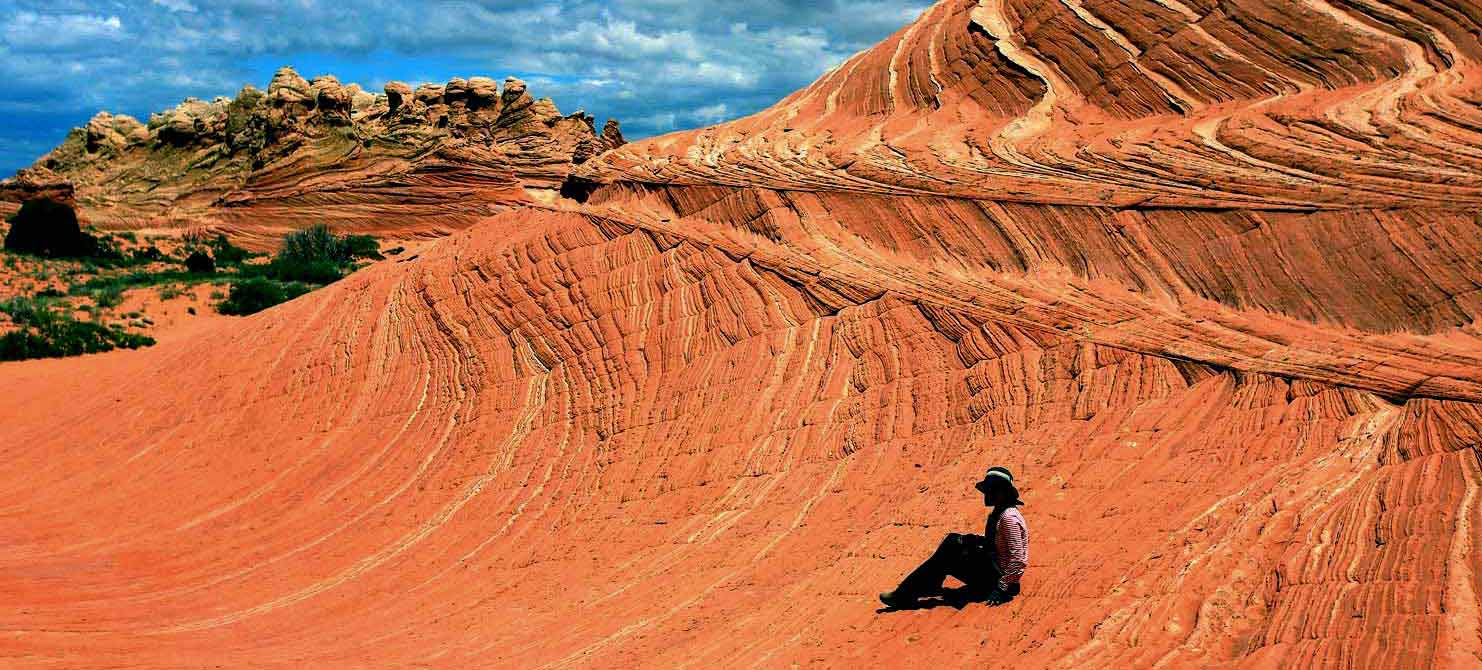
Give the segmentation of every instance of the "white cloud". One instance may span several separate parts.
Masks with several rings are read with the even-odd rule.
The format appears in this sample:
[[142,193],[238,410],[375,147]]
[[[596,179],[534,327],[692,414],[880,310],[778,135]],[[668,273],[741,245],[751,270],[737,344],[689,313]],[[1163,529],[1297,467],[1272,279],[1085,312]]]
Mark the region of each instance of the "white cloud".
[[152,0],[153,4],[163,7],[174,12],[194,12],[198,10],[192,3],[186,0]]
[[724,102],[711,105],[705,106],[695,110],[692,116],[697,120],[707,125],[716,124],[729,118],[730,114],[728,105]]
[[17,12],[5,21],[3,31],[4,41],[7,47],[17,50],[57,50],[98,41],[115,41],[123,35],[123,24],[117,15],[69,14],[49,15],[32,12]]

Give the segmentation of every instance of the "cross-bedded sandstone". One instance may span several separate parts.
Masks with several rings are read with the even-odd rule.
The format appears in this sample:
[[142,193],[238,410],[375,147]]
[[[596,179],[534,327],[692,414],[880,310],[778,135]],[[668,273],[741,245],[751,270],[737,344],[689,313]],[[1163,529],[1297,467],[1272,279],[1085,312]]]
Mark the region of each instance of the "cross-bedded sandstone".
[[[39,667],[699,667],[1472,668],[1482,656],[1478,614],[1482,413],[1476,67],[1479,8],[1472,1],[946,0],[900,33],[767,112],[726,125],[632,144],[582,163],[557,202],[497,213],[408,259],[380,264],[297,302],[148,351],[0,366],[0,385],[25,391],[0,408],[0,644],[0,660]],[[874,600],[947,533],[982,526],[971,483],[995,462],[1019,473],[1033,547],[1023,595],[1005,607],[876,614]],[[388,89],[385,114],[420,116],[451,95],[469,115],[499,107],[516,127],[529,121],[486,81]],[[328,83],[290,81],[278,89],[285,107],[320,99]],[[469,184],[461,173],[436,173],[446,188]]]

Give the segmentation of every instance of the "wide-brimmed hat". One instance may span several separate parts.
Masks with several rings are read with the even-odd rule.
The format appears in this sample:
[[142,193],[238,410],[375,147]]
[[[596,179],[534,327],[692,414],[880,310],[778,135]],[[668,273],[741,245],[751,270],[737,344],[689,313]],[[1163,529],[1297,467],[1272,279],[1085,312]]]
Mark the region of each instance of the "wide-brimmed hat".
[[975,489],[987,493],[989,486],[1006,486],[1016,501],[1020,497],[1011,471],[1003,467],[996,466],[988,469],[981,481],[975,484]]

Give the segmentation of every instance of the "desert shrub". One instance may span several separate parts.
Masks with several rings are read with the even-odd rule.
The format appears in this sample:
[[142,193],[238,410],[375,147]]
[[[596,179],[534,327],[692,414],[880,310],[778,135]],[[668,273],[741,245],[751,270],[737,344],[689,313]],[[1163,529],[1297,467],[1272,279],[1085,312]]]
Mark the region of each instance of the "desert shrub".
[[285,237],[283,245],[271,262],[258,268],[244,268],[244,274],[253,274],[286,282],[304,282],[312,284],[327,284],[339,280],[351,267],[355,260],[361,258],[382,259],[376,239],[367,235],[337,236],[327,226],[320,224],[290,234]]
[[384,253],[389,256],[396,256],[400,255],[405,252],[405,247],[401,246],[397,246],[387,250]]
[[202,283],[212,279],[202,277],[198,274],[185,270],[168,270],[155,272],[137,271],[119,275],[96,276],[77,284],[72,284],[67,292],[74,296],[92,296],[101,291],[109,291],[116,287],[122,289],[183,283]]
[[225,235],[219,233],[206,243],[216,264],[222,267],[239,265],[249,259],[254,254],[232,244]]
[[135,273],[118,277],[96,277],[80,284],[75,284],[69,287],[68,295],[91,298],[98,308],[111,309],[122,302],[124,292],[129,288],[152,282],[153,276],[146,273]]
[[181,236],[181,241],[188,246],[204,246],[210,243],[212,237],[207,229],[199,227],[193,227],[187,229]]
[[344,238],[350,259],[360,259],[383,260],[384,256],[380,252],[379,243],[374,237],[367,235],[351,235]]
[[129,255],[130,264],[146,264],[165,260],[168,257],[156,246],[152,245],[148,247],[132,250]]
[[320,224],[287,235],[281,248],[272,261],[257,271],[270,278],[283,282],[304,282],[318,284],[329,284],[343,277],[342,266],[350,261],[349,248],[344,239],[334,234],[327,226]]
[[189,272],[203,274],[215,273],[216,268],[216,263],[214,258],[210,254],[198,249],[189,254],[183,263]]
[[284,238],[283,245],[274,259],[304,265],[323,262],[335,264],[348,263],[352,258],[349,246],[344,239],[334,234],[326,225],[319,224],[291,233]]
[[16,325],[18,329],[0,336],[0,361],[6,361],[71,356],[108,351],[117,348],[133,349],[155,344],[152,338],[101,324],[76,321],[67,313],[53,309],[45,303],[29,299],[19,298],[0,303],[0,310],[7,314]]
[[108,285],[90,295],[100,308],[109,309],[117,306],[122,303],[124,288],[120,285]]
[[344,276],[343,265],[326,261],[307,261],[295,258],[286,258],[276,257],[267,264],[244,265],[239,268],[238,274],[245,278],[259,278],[285,282],[299,282],[322,285],[336,282]]
[[236,316],[244,316],[256,313],[306,294],[310,290],[308,286],[297,282],[282,282],[260,277],[253,277],[234,283],[226,299],[216,307],[221,314]]

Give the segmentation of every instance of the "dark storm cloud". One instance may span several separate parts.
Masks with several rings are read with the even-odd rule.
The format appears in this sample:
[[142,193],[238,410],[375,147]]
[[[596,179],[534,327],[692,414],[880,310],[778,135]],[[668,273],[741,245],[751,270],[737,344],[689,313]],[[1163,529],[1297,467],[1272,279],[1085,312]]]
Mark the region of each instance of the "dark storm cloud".
[[516,74],[530,80],[536,94],[552,96],[564,111],[584,108],[600,117],[619,117],[630,136],[641,136],[712,123],[760,110],[908,23],[930,3],[924,0],[883,0],[856,2],[623,0],[384,2],[347,2],[343,0],[137,0],[129,2],[97,0],[0,1],[0,118],[0,176],[21,168],[100,108],[145,117],[190,96],[205,98],[232,94],[246,83],[264,86],[277,65],[292,64],[307,76],[331,73],[374,89],[389,80],[442,81],[452,76]]

